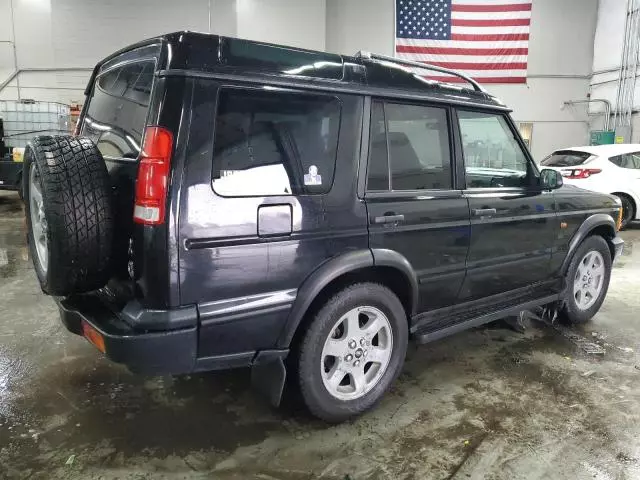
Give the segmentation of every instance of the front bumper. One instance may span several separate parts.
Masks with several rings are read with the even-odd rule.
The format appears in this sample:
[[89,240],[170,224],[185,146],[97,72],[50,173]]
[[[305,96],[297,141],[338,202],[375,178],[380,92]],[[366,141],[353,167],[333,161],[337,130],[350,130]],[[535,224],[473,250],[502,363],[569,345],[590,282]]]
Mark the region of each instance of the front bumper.
[[120,318],[96,295],[83,295],[64,298],[55,298],[59,308],[62,322],[68,330],[77,335],[86,336],[83,331],[83,322],[96,331],[104,340],[104,354],[114,362],[125,364],[132,372],[147,374],[175,374],[191,372],[195,369],[197,353],[197,326],[172,330],[152,331],[143,331],[135,330]]

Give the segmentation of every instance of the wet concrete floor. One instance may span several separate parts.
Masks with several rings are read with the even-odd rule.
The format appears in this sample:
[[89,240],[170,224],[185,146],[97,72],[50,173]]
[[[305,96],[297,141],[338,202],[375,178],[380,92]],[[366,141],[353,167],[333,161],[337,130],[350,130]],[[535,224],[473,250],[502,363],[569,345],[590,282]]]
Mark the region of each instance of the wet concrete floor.
[[54,302],[40,291],[25,248],[23,214],[17,195],[0,192],[0,479],[338,479],[548,479],[640,479],[640,247],[640,225],[622,233],[627,243],[625,254],[616,264],[609,293],[602,310],[590,324],[572,331],[604,347],[604,355],[589,354],[553,328],[534,322],[525,334],[518,334],[497,323],[424,346],[410,346],[406,365],[398,382],[376,410],[352,422],[331,427],[310,417],[292,395],[281,409],[271,409],[249,388],[249,372],[242,370],[175,377],[140,377],[106,360],[86,341],[67,332],[60,324]]

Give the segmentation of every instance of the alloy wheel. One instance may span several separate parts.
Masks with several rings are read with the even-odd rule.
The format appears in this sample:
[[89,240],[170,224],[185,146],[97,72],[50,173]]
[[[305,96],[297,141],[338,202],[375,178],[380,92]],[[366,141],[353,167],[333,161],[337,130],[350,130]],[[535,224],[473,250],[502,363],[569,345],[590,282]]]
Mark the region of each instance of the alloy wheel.
[[577,307],[581,310],[588,310],[598,299],[603,287],[605,276],[605,264],[602,254],[594,250],[588,252],[581,260],[577,267],[574,279],[573,294]]
[[47,273],[48,261],[48,249],[47,242],[48,226],[44,211],[42,192],[41,178],[33,163],[30,168],[29,177],[29,200],[33,239],[36,249],[38,263],[43,273]]
[[390,321],[384,313],[375,307],[367,306],[361,306],[350,310],[335,323],[323,347],[320,366],[324,385],[328,392],[335,398],[346,401],[358,399],[370,391],[379,381],[384,374],[391,360],[393,345],[393,336]]

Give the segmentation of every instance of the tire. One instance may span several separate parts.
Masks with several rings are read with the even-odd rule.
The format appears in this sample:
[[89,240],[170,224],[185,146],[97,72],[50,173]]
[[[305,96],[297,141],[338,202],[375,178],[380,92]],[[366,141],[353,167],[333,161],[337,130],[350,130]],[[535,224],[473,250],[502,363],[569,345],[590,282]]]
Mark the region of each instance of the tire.
[[636,209],[633,200],[628,195],[624,194],[613,194],[621,200],[623,213],[621,225],[621,230],[625,228],[635,217]]
[[[588,322],[599,310],[606,296],[610,279],[612,265],[611,252],[605,239],[597,235],[586,238],[578,248],[570,263],[567,273],[565,277],[566,281],[567,291],[561,312],[567,322],[573,324],[582,324]],[[586,295],[583,290],[576,285],[577,280],[582,285],[589,285],[589,279],[593,282],[594,287],[598,292],[594,295]],[[595,269],[588,267],[602,262],[602,272],[599,280]],[[581,277],[578,271],[579,267],[583,273]],[[585,266],[589,272],[584,271]]]
[[70,136],[40,136],[35,138],[26,146],[23,171],[23,187],[27,228],[27,239],[35,270],[42,289],[47,294],[61,296],[90,291],[104,286],[109,278],[112,252],[112,242],[114,230],[114,216],[109,176],[102,156],[90,139]]
[[[381,398],[398,376],[405,359],[408,337],[408,324],[405,311],[400,301],[388,288],[376,283],[359,283],[350,286],[339,292],[327,301],[317,313],[305,333],[300,346],[297,371],[300,388],[304,401],[311,413],[321,419],[331,423],[338,423],[372,408]],[[340,356],[323,356],[325,346],[333,339],[339,348]],[[331,387],[327,386],[330,376],[350,385]],[[357,374],[365,388],[355,392],[354,379]],[[359,325],[353,328],[356,334],[349,334],[349,317]],[[375,357],[379,362],[367,362]],[[375,325],[384,325],[379,331]],[[371,327],[370,331],[365,333],[367,326]],[[355,341],[355,349],[350,342]],[[356,361],[361,361],[356,368]],[[333,394],[328,388],[333,388]]]

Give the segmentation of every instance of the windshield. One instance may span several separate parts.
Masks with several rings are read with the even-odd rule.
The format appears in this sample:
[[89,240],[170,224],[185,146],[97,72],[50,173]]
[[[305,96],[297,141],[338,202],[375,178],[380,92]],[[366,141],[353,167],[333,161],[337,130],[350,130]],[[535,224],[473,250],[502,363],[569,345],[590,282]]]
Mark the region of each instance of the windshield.
[[583,164],[586,160],[592,156],[590,153],[570,150],[560,150],[553,153],[541,161],[541,165],[553,167],[569,167]]

